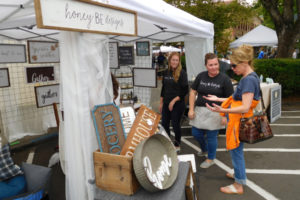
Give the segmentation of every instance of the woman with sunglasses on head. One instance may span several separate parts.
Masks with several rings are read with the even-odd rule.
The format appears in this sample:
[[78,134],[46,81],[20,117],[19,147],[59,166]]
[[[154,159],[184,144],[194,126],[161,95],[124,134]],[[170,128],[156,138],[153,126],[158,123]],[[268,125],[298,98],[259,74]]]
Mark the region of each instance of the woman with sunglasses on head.
[[169,55],[168,61],[168,70],[165,71],[163,75],[161,95],[160,101],[160,105],[159,109],[162,114],[162,125],[170,137],[170,120],[171,120],[173,128],[175,135],[175,139],[174,143],[176,151],[180,151],[181,136],[181,132],[180,121],[183,114],[185,110],[185,104],[184,99],[188,91],[188,85],[187,74],[182,68],[180,60],[180,53],[174,52]]
[[234,52],[230,55],[231,67],[235,74],[242,75],[242,79],[239,82],[233,95],[227,99],[217,97],[209,94],[206,99],[214,101],[223,102],[221,106],[217,104],[210,105],[206,104],[207,108],[214,112],[219,112],[222,117],[223,115],[226,120],[225,116],[227,113],[229,118],[226,133],[226,147],[230,153],[234,170],[234,174],[227,173],[226,176],[235,180],[234,184],[220,188],[221,192],[229,194],[243,194],[243,187],[246,183],[245,161],[243,151],[243,143],[239,141],[239,129],[240,119],[242,116],[247,117],[253,116],[253,110],[259,102],[260,96],[260,81],[258,76],[253,69],[253,47],[247,45],[243,45],[232,51]]
[[217,56],[213,53],[209,53],[205,55],[205,64],[207,71],[202,72],[198,74],[196,78],[191,87],[189,98],[189,109],[188,116],[190,119],[190,125],[192,125],[192,133],[194,137],[199,143],[202,152],[197,153],[201,156],[206,156],[207,154],[207,159],[201,163],[200,168],[207,168],[213,165],[216,157],[216,151],[218,144],[217,136],[220,129],[225,129],[225,124],[221,125],[222,118],[219,114],[212,112],[206,108],[206,103],[210,104],[215,103],[220,105],[222,103],[204,99],[203,96],[207,96],[208,94],[212,94],[216,96],[226,98],[233,94],[233,87],[230,79],[227,75],[220,72],[219,67],[219,61]]

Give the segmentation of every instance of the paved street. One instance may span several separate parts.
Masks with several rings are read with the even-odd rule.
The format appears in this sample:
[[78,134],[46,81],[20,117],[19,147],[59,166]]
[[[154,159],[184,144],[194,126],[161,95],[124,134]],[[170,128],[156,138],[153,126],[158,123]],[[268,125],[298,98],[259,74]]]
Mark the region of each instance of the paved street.
[[[275,136],[271,139],[257,144],[249,145],[245,144],[245,153],[248,183],[244,190],[244,195],[227,195],[219,192],[219,187],[231,184],[233,182],[225,176],[226,172],[231,170],[231,161],[229,153],[225,148],[225,135],[219,136],[216,164],[207,169],[202,169],[198,166],[206,159],[195,155],[196,159],[197,170],[196,177],[200,193],[200,199],[217,200],[233,200],[237,199],[256,200],[264,199],[273,200],[279,199],[284,200],[300,200],[300,192],[299,188],[300,182],[300,106],[296,104],[288,104],[283,106],[282,117],[272,124],[272,129]],[[13,150],[13,157],[16,163],[26,162],[47,166],[50,156],[56,152],[55,148],[57,145],[57,136],[54,135],[46,140],[33,144]],[[59,164],[52,167],[53,173],[51,184],[52,184],[51,199],[60,200],[64,200],[65,187],[64,180],[65,178],[60,168]],[[184,134],[183,138],[183,142],[180,154],[189,154],[196,153],[200,150],[198,145],[191,135],[191,131],[189,126],[184,126],[183,129]]]

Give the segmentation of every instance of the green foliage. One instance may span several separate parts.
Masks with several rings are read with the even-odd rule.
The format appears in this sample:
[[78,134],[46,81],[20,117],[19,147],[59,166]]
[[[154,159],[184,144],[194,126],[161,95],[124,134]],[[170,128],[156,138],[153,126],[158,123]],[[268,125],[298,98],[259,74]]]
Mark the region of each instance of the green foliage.
[[[216,3],[211,0],[165,0],[166,2],[183,10],[201,19],[212,22],[214,25],[214,29],[215,33],[214,40],[216,46],[219,52],[226,53],[228,47],[230,42],[229,37],[225,38],[224,35],[224,31],[229,28],[234,27],[242,23],[249,22],[256,13],[250,7],[246,7],[240,4],[236,0],[229,3],[221,3],[223,2]],[[227,42],[223,40],[228,40]]]
[[262,74],[264,78],[268,77],[273,78],[274,82],[278,82],[282,87],[282,91],[283,97],[285,97],[296,94],[299,94],[300,90],[300,59],[256,59],[254,63],[256,73],[260,75]]

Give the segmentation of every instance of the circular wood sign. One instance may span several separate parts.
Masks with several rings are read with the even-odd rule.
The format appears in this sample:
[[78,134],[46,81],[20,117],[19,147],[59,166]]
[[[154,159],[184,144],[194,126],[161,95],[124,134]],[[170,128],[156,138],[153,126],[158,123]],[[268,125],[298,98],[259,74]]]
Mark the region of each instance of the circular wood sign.
[[155,134],[144,140],[137,146],[133,156],[133,163],[134,171],[139,182],[145,189],[151,192],[155,192],[167,189],[172,186],[175,181],[177,177],[178,171],[178,163],[177,154],[173,145],[169,139],[164,136],[159,134]]

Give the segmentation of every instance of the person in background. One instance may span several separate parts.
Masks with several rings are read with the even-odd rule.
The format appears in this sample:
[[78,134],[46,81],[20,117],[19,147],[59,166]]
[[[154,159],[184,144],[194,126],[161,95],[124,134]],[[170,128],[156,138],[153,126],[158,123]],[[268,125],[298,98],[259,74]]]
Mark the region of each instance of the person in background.
[[179,53],[174,52],[169,55],[168,61],[168,70],[164,71],[163,76],[162,82],[162,86],[159,110],[162,114],[162,125],[170,137],[170,121],[171,119],[173,129],[175,134],[175,138],[174,145],[177,151],[180,151],[181,135],[181,131],[180,122],[183,114],[185,110],[185,103],[184,99],[188,91],[188,85],[187,74],[182,68],[180,61],[180,57]]
[[297,59],[297,53],[296,48],[293,52],[292,57],[293,59]]
[[157,58],[157,61],[159,68],[165,68],[165,64],[166,60],[165,62],[166,59],[162,52],[159,52],[159,54]]
[[234,170],[234,174],[227,173],[226,176],[235,180],[235,182],[228,186],[220,188],[221,192],[229,194],[243,194],[243,187],[246,183],[246,176],[245,163],[243,149],[244,144],[239,139],[239,126],[242,115],[247,118],[253,116],[253,111],[260,99],[260,79],[253,69],[253,46],[243,45],[232,51],[234,53],[230,56],[231,66],[235,74],[242,75],[242,79],[239,82],[233,95],[226,99],[210,95],[205,99],[218,102],[223,102],[221,106],[214,104],[210,105],[206,103],[207,108],[214,112],[219,112],[223,118],[222,123],[227,119],[225,115],[229,116],[226,133],[226,147],[230,153]]
[[263,59],[264,57],[264,50],[262,46],[260,49],[260,51],[258,57],[258,59]]
[[218,114],[213,112],[206,108],[206,103],[210,104],[215,103],[220,104],[220,103],[208,100],[207,100],[202,96],[206,96],[209,94],[224,98],[229,97],[233,92],[233,87],[230,78],[225,74],[220,72],[219,61],[217,55],[211,53],[205,54],[205,64],[207,71],[202,72],[198,74],[196,78],[191,87],[189,98],[189,109],[188,116],[190,119],[190,125],[192,125],[192,134],[199,144],[202,151],[197,154],[205,156],[207,155],[207,159],[199,166],[202,168],[207,168],[214,164],[214,160],[216,157],[216,151],[218,144],[217,136],[220,129],[224,129],[226,125],[221,125],[221,116]]

